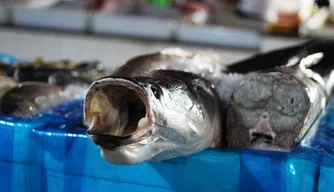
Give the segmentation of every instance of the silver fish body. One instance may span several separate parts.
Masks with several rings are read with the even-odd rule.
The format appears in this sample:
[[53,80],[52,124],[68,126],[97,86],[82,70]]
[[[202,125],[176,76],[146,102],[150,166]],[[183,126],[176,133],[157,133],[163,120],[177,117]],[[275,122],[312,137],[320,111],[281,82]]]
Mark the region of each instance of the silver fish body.
[[213,52],[199,52],[195,53],[179,48],[166,48],[157,53],[153,53],[136,57],[129,60],[122,65],[115,71],[112,74],[112,76],[125,77],[136,77],[149,75],[154,70],[174,70],[192,73],[200,76],[210,81],[214,85],[219,97],[220,97],[223,110],[221,111],[226,112],[231,95],[235,89],[249,74],[229,73],[222,60]]
[[225,71],[225,67],[219,57],[213,53],[209,52],[203,52],[193,53],[183,49],[177,48],[166,48],[157,53],[153,53],[136,57],[129,60],[119,67],[116,71],[112,73],[113,76],[132,77],[140,76],[144,76],[154,70],[177,70],[196,74],[201,76],[205,78],[209,77],[213,77],[216,75],[220,75],[221,71]]

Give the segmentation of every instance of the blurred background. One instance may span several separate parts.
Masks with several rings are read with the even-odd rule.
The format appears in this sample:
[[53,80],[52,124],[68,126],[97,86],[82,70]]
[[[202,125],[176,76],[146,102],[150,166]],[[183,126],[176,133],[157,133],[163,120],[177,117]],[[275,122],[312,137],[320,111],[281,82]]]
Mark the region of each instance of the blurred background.
[[312,38],[334,38],[334,0],[213,0],[74,0],[0,0],[0,52],[10,54],[21,59],[31,60],[41,56],[46,60],[53,60],[68,59],[77,61],[86,60],[101,60],[109,71],[116,66],[137,55],[160,50],[167,47],[179,47],[191,50],[211,50],[217,52],[225,63],[230,63],[247,57],[262,51],[266,51],[297,44]]

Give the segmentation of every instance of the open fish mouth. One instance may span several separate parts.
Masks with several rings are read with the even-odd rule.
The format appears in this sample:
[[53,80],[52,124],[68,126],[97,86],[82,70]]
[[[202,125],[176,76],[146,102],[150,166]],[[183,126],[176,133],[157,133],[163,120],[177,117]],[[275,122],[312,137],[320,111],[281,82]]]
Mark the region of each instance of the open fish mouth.
[[85,100],[84,119],[85,123],[89,128],[87,132],[88,137],[99,146],[109,149],[113,149],[116,147],[137,142],[151,136],[153,129],[154,119],[148,93],[144,87],[129,79],[108,77],[94,82],[89,89]]

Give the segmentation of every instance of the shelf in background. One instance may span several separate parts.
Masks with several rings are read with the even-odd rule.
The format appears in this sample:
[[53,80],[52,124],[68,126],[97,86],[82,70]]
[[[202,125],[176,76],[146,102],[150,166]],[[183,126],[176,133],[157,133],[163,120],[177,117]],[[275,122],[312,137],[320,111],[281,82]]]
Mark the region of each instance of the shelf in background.
[[197,26],[185,24],[175,19],[165,19],[147,16],[129,15],[116,14],[94,13],[88,12],[82,9],[65,9],[61,8],[41,9],[33,9],[18,7],[13,9],[12,26],[29,27],[45,29],[64,30],[83,33],[90,32],[94,34],[115,35],[156,40],[184,42],[185,43],[192,43],[211,46],[225,46],[246,49],[259,49],[260,39],[260,30],[230,26]]
[[42,28],[55,29],[75,31],[86,31],[86,14],[84,11],[76,10],[71,10],[49,9],[37,9],[19,8],[15,8],[13,14],[13,25],[21,26],[36,27]]
[[172,30],[177,27],[173,26],[172,23],[161,19],[156,19],[147,17],[127,16],[122,15],[100,14],[94,14],[92,22],[93,26],[92,27],[92,32],[98,34],[123,35],[136,37],[143,38],[149,38],[163,40],[170,40]]
[[259,33],[252,31],[235,28],[209,26],[204,27],[199,26],[180,25],[179,35],[178,39],[182,42],[204,44],[220,46],[231,46],[241,48],[258,49],[260,46],[261,37]]

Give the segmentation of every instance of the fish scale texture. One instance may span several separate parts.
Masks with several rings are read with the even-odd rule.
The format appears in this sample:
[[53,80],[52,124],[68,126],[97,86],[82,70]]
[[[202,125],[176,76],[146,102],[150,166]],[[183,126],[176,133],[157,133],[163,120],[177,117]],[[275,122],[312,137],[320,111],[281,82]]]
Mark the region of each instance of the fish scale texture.
[[207,191],[268,191],[272,192],[331,191],[334,187],[333,177],[334,173],[334,99],[332,98],[329,103],[325,113],[312,128],[297,148],[291,153],[239,150],[206,150],[190,157],[173,159],[168,161],[127,166],[112,165],[103,160],[98,147],[91,142],[85,135],[85,130],[82,126],[82,115],[83,101],[77,100],[54,108],[28,120],[24,119],[0,116],[0,192],[10,191],[53,192],[69,192],[76,191],[80,192],[97,191],[155,191],[159,192],[176,191],[202,192]]

